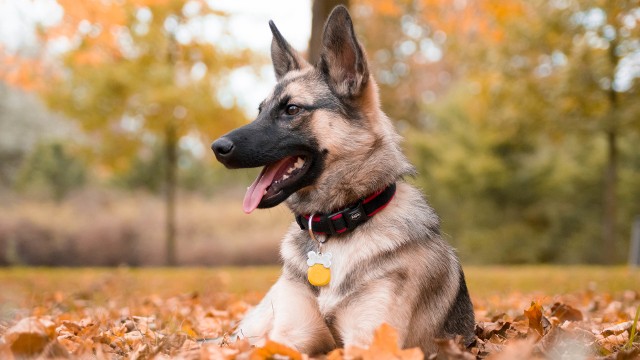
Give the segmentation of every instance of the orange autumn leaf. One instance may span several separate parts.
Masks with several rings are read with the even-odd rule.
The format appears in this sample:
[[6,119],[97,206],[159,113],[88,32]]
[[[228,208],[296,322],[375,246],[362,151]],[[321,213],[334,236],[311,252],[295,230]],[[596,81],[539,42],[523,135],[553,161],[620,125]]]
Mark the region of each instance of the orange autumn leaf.
[[424,359],[424,356],[422,352],[419,348],[401,349],[398,344],[398,335],[396,329],[385,323],[380,326],[375,332],[371,346],[367,349],[363,349],[355,347],[348,348],[345,354],[349,357],[356,358],[361,358],[364,360],[390,359],[415,360]]
[[344,349],[338,348],[340,349],[336,349],[328,353],[326,359],[329,360],[342,360],[344,357]]
[[526,310],[524,310],[524,314],[529,322],[529,328],[535,330],[540,336],[544,336],[543,319],[543,308],[537,301],[532,301],[530,307]]
[[197,336],[197,334],[190,323],[188,322],[184,322],[181,327],[181,331],[188,336],[192,338],[196,338]]
[[295,350],[291,348],[273,341],[268,340],[264,346],[256,349],[251,353],[250,360],[264,360],[274,358],[275,356],[286,357],[292,360],[302,360],[302,354]]

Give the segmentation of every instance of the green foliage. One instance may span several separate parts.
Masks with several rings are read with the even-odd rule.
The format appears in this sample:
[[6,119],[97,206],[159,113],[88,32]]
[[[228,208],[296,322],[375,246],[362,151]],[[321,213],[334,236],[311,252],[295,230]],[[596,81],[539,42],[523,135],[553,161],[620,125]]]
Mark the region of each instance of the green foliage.
[[[501,2],[480,0],[453,7],[440,1],[384,3],[386,10],[378,3],[361,2],[360,22],[375,74],[380,79],[383,108],[402,125],[408,124],[408,149],[421,174],[416,180],[441,215],[444,229],[466,260],[480,263],[591,262],[624,260],[632,217],[639,213],[640,183],[637,145],[640,134],[639,75],[629,68],[640,49],[640,4],[636,1],[607,1],[573,0],[559,2],[514,0]],[[398,13],[403,14],[399,26],[397,22]],[[602,226],[613,219],[614,226]],[[442,58],[430,56],[442,52]]]
[[23,164],[18,178],[16,181],[16,187],[21,190],[29,189],[37,192],[41,191],[46,193],[53,197],[56,201],[60,201],[71,191],[84,185],[87,179],[87,173],[85,163],[70,154],[68,149],[61,143],[53,142],[51,143],[40,143],[28,157]]
[[[458,248],[464,260],[477,263],[593,262],[600,259],[600,249],[597,245],[600,236],[601,206],[601,169],[604,162],[604,139],[565,134],[562,141],[554,141],[545,134],[517,127],[512,129],[490,122],[483,122],[476,118],[478,96],[461,86],[451,92],[445,101],[429,109],[434,119],[431,130],[415,132],[408,136],[410,155],[420,174],[416,181],[423,189],[442,218],[444,231]],[[640,199],[638,152],[632,149],[639,137],[631,135],[621,145],[624,160],[620,175],[622,199]],[[624,201],[620,207],[620,224],[630,224],[632,216],[640,211],[636,201]],[[621,259],[628,245],[628,226],[623,226],[619,235],[621,240],[616,250]]]

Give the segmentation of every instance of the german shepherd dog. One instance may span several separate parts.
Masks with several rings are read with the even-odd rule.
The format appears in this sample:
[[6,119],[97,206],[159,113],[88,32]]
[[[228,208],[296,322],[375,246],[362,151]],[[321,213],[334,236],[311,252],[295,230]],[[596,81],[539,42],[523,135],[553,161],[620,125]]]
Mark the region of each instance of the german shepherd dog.
[[216,158],[228,168],[265,167],[248,189],[242,206],[247,214],[256,209],[273,207],[285,201],[297,219],[290,227],[281,244],[282,274],[261,302],[240,322],[236,334],[258,344],[268,338],[309,354],[325,353],[337,347],[368,346],[372,341],[374,330],[385,322],[398,330],[400,347],[421,347],[425,354],[438,351],[434,339],[461,335],[466,341],[473,338],[474,316],[462,269],[454,251],[440,236],[438,217],[419,191],[403,180],[416,172],[399,147],[400,138],[389,119],[380,108],[377,86],[370,73],[364,50],[356,37],[350,15],[345,7],[339,6],[333,10],[324,27],[321,56],[316,67],[309,64],[287,42],[273,23],[269,22],[273,35],[271,55],[278,84],[259,107],[259,114],[254,121],[219,138],[212,145]]

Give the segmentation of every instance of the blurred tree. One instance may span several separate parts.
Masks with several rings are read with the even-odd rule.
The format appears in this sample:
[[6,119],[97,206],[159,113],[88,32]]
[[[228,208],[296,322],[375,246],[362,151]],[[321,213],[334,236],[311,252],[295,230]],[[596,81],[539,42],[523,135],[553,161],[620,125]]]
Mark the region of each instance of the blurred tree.
[[[396,1],[360,0],[354,6],[374,69],[380,83],[383,107],[395,118],[425,131],[411,140],[423,162],[424,181],[438,193],[451,191],[448,201],[470,205],[469,211],[459,211],[457,227],[469,221],[469,216],[476,220],[469,228],[485,229],[496,238],[551,237],[546,241],[552,254],[558,243],[581,228],[586,239],[592,239],[594,215],[602,217],[601,245],[594,248],[594,241],[583,243],[586,260],[612,261],[621,244],[616,212],[629,206],[617,203],[617,181],[621,158],[619,149],[640,127],[640,102],[636,101],[638,90],[640,11],[638,1],[603,1],[591,0],[531,1],[517,0],[498,2],[488,0],[448,2],[438,0]],[[494,216],[506,222],[499,224],[483,218],[486,208],[495,209]],[[509,226],[519,223],[536,232],[508,231]],[[634,165],[630,160],[624,167],[626,184]],[[592,197],[595,185],[603,188],[601,199]],[[605,167],[604,176],[592,175],[597,168]],[[538,260],[555,258],[539,253]],[[574,168],[578,158],[585,166]],[[570,212],[589,216],[570,217]],[[566,152],[560,156],[552,150]],[[497,227],[505,228],[501,235]],[[481,182],[480,176],[491,183]]]
[[120,171],[132,166],[136,153],[156,143],[162,143],[165,169],[163,182],[166,202],[166,260],[168,265],[176,265],[175,205],[178,158],[178,141],[184,137],[198,138],[205,133],[208,140],[246,120],[244,114],[225,90],[230,71],[248,62],[251,53],[232,47],[213,47],[211,36],[226,36],[224,32],[209,35],[202,30],[225,23],[225,14],[211,9],[205,1],[154,0],[98,1],[79,2],[68,0],[59,0],[65,11],[64,19],[58,30],[46,33],[50,39],[63,35],[72,39],[74,46],[64,57],[64,71],[53,86],[48,87],[44,92],[49,105],[78,120],[84,129],[90,132],[95,143],[96,151],[110,170]]
[[321,40],[324,24],[329,15],[334,7],[338,5],[343,5],[349,8],[350,0],[313,0],[312,11],[312,25],[308,51],[308,59],[311,64],[316,64],[319,59],[321,48]]
[[38,145],[23,164],[18,178],[15,185],[22,190],[29,189],[41,189],[50,193],[56,201],[60,201],[72,190],[82,186],[86,181],[86,167],[84,163],[72,156],[62,143],[58,142],[45,142]]
[[[580,0],[551,2],[544,1],[513,1],[502,4],[479,1],[463,8],[458,17],[471,20],[463,22],[460,30],[452,34],[451,41],[459,50],[465,45],[465,51],[459,59],[464,60],[467,80],[474,80],[489,105],[484,120],[514,131],[541,132],[559,141],[569,133],[592,139],[601,137],[606,141],[603,179],[601,261],[607,263],[615,262],[620,234],[617,230],[619,149],[620,135],[640,129],[640,107],[636,99],[640,88],[632,69],[637,66],[640,49],[640,4],[637,0],[616,1]],[[473,10],[473,16],[466,15]]]

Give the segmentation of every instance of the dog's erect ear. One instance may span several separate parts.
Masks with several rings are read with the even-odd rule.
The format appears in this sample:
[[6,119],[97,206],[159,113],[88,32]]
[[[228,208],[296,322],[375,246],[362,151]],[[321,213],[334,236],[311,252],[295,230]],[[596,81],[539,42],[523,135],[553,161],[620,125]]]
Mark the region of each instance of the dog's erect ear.
[[344,6],[340,5],[333,9],[325,25],[323,35],[322,42],[323,48],[321,54],[319,65],[320,70],[328,76],[329,84],[338,95],[352,97],[360,95],[369,78],[369,73],[367,63],[364,52],[355,35],[351,18],[347,9]]
[[299,70],[309,65],[290,45],[281,34],[275,25],[270,19],[269,23],[273,36],[271,47],[271,56],[277,80],[279,81],[287,72],[294,70]]

